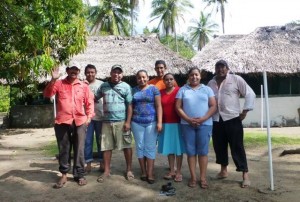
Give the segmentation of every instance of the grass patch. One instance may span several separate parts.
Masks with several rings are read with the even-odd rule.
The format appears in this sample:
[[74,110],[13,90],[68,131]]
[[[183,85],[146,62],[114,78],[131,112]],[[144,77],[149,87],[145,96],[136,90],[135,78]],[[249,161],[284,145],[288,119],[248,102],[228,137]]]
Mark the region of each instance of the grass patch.
[[43,151],[46,156],[54,157],[57,153],[58,155],[58,152],[57,141],[51,141],[49,144],[42,148]]
[[[266,132],[246,132],[245,131],[244,140],[245,147],[257,147],[266,146],[268,145]],[[296,138],[286,137],[282,135],[278,134],[272,134],[272,146],[289,145],[300,145],[300,138]],[[56,140],[49,143],[49,144],[42,148],[42,149],[45,153],[46,156],[54,156],[59,153],[58,152],[57,144]],[[97,152],[96,140],[94,138],[93,151]],[[211,139],[210,146],[212,146],[212,141]],[[133,143],[134,145],[134,140]]]
[[[58,155],[58,150],[57,141],[51,141],[49,144],[42,148],[43,151],[46,156],[54,157],[57,153]],[[94,138],[93,151],[93,152],[97,152],[96,140]]]
[[[267,134],[264,132],[245,132],[244,141],[245,146],[248,147],[266,146],[268,145]],[[273,146],[288,145],[295,145],[300,144],[300,138],[296,138],[286,137],[279,134],[271,134],[271,141]]]

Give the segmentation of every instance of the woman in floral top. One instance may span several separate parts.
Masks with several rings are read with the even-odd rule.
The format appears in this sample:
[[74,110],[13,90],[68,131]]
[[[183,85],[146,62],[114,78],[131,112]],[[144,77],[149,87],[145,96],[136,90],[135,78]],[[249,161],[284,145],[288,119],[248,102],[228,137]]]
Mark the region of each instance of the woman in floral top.
[[133,88],[133,101],[132,99],[133,112],[131,126],[133,133],[135,141],[136,147],[136,154],[138,158],[141,170],[141,180],[146,181],[150,184],[154,184],[154,174],[153,176],[154,163],[156,152],[156,142],[158,133],[162,130],[162,115],[161,98],[159,90],[154,86],[147,83],[149,79],[147,72],[144,70],[139,70],[136,75],[138,86]]

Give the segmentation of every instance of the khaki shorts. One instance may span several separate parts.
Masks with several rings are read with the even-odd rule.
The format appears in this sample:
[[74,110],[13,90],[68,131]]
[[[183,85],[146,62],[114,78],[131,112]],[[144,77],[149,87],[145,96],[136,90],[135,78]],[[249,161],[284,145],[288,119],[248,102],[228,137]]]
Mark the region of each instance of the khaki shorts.
[[114,149],[121,150],[125,148],[131,148],[132,136],[130,132],[128,137],[124,131],[123,132],[124,121],[120,121],[122,122],[102,122],[102,127],[101,146],[101,151],[114,150]]

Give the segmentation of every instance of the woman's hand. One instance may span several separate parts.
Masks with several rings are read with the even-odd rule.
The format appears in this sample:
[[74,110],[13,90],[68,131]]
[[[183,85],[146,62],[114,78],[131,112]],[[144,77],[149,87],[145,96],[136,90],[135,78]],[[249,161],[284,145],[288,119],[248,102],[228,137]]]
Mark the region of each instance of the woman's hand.
[[157,131],[159,134],[162,130],[162,123],[157,122],[156,129],[157,127]]

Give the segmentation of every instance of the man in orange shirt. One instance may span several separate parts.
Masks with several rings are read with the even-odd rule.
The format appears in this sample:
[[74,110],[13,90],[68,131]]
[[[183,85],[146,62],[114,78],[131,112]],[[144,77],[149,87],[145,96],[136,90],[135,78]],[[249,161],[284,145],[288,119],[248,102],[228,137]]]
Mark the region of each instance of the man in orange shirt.
[[52,78],[50,82],[46,87],[44,91],[44,96],[49,98],[56,95],[57,109],[57,115],[55,119],[55,126],[54,126],[59,152],[59,171],[63,174],[59,180],[52,188],[62,188],[67,181],[67,174],[71,168],[71,149],[73,148],[74,157],[73,170],[73,176],[75,181],[81,186],[86,185],[87,181],[84,177],[84,167],[85,163],[84,154],[84,147],[87,127],[94,115],[94,95],[90,90],[88,85],[78,79],[77,77],[80,71],[79,67],[74,66],[65,68],[68,75],[64,80],[58,80],[59,76],[58,68],[52,71]]
[[[151,79],[148,83],[148,84],[152,84],[156,86],[159,90],[162,90],[166,88],[166,87],[163,81],[163,77],[165,74],[165,72],[167,68],[166,64],[164,60],[157,60],[155,63],[155,70],[157,74],[157,76],[153,79]],[[175,87],[178,86],[176,81],[174,79],[174,85]]]

